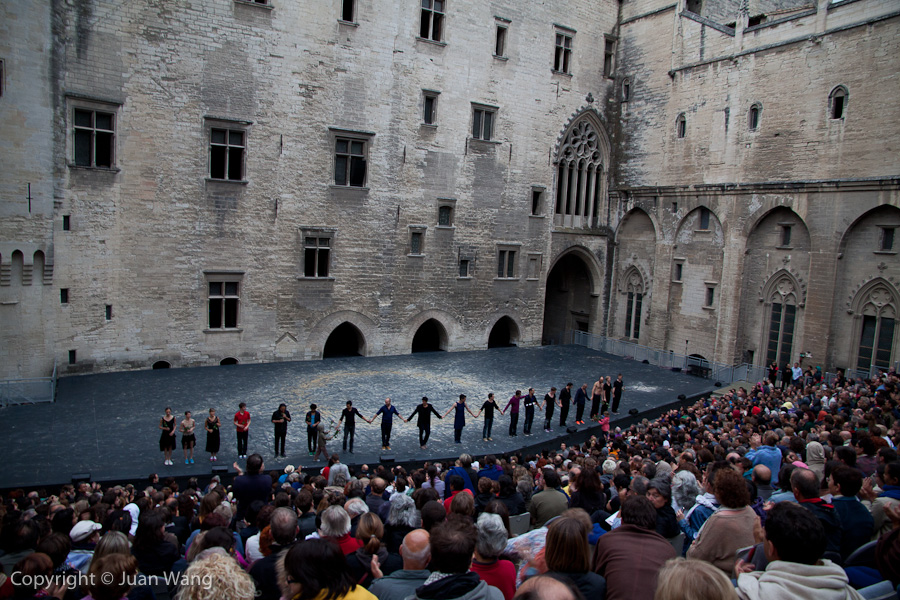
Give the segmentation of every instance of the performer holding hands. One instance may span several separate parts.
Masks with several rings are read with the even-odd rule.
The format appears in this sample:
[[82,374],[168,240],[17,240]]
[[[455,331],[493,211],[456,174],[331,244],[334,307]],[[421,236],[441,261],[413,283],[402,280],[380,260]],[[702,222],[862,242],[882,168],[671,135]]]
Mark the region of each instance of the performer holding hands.
[[492,441],[491,433],[494,415],[495,410],[499,411],[502,415],[504,412],[495,401],[493,393],[489,393],[487,401],[484,402],[476,417],[476,418],[486,411],[484,420],[483,431],[483,441]]
[[459,400],[447,410],[443,416],[445,416],[455,409],[456,411],[454,423],[454,439],[455,443],[461,443],[461,438],[462,430],[465,425],[465,416],[464,411],[467,411],[474,418],[478,417],[469,408],[466,403],[466,396],[460,393]]
[[173,464],[171,459],[173,450],[176,446],[175,435],[175,418],[170,407],[165,407],[165,416],[160,419],[159,428],[162,431],[159,443],[160,450],[164,452],[165,459],[164,464],[168,466]]
[[372,419],[373,421],[378,415],[382,415],[381,431],[382,433],[382,450],[390,450],[390,439],[393,421],[393,415],[395,415],[406,423],[407,421],[391,403],[391,398],[386,398],[382,407],[381,406]]
[[418,418],[417,425],[419,429],[419,441],[421,449],[426,449],[431,430],[430,427],[432,413],[440,419],[444,418],[442,417],[429,402],[427,397],[423,396],[421,404],[415,408],[415,409],[407,421],[411,421],[414,416],[418,414]]

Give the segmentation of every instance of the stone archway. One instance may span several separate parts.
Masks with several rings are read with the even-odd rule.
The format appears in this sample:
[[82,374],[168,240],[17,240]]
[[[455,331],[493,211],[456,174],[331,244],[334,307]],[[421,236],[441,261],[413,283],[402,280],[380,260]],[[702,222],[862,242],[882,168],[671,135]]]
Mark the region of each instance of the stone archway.
[[518,345],[519,335],[519,329],[515,322],[508,316],[504,316],[498,320],[491,330],[488,340],[488,348],[514,347]]
[[589,267],[582,258],[570,252],[559,259],[549,272],[547,280],[543,321],[542,344],[560,344],[569,342],[566,336],[568,331],[591,331],[593,308],[592,288],[593,284]]
[[448,337],[445,329],[441,323],[435,319],[427,319],[417,330],[413,338],[411,349],[411,353],[423,352],[446,351]]
[[351,323],[345,321],[335,328],[329,336],[325,344],[323,352],[323,358],[328,358],[361,356],[365,355],[365,341],[363,336],[359,329]]

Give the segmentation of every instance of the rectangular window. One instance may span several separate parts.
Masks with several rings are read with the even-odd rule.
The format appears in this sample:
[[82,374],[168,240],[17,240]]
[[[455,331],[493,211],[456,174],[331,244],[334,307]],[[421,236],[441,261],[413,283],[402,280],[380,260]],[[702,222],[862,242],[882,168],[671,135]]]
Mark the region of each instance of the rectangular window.
[[109,168],[113,167],[114,145],[114,113],[84,109],[74,108],[74,162],[76,166]]
[[708,286],[706,289],[706,300],[705,307],[713,307],[715,299],[715,288]]
[[336,138],[334,179],[335,185],[357,187],[364,187],[366,182],[366,141],[360,140]]
[[355,4],[355,0],[342,0],[341,19],[343,21],[353,23],[355,15],[354,12]]
[[710,211],[706,208],[701,207],[700,211],[699,220],[699,230],[709,230],[710,218]]
[[466,259],[459,259],[459,278],[466,278],[470,277],[470,260]]
[[444,0],[421,0],[421,4],[422,8],[421,12],[420,35],[421,38],[439,42],[442,41],[442,34],[444,15]]
[[210,129],[210,179],[242,181],[244,177],[245,132],[241,130],[214,128]]
[[553,69],[558,72],[570,74],[572,46],[572,37],[566,34],[557,32],[556,39],[554,61],[554,65]]
[[502,26],[498,25],[496,29],[495,49],[494,56],[501,57],[505,57],[505,47],[506,43],[507,27]]
[[635,339],[639,339],[640,330],[642,307],[642,298],[643,294],[637,292],[629,291],[627,295],[626,317],[625,326],[625,337]]
[[69,231],[70,229],[70,216],[68,215],[63,215],[63,230],[65,231]]
[[68,304],[69,300],[69,289],[67,288],[61,288],[60,291],[60,300],[61,304]]
[[610,78],[613,76],[614,68],[615,46],[615,41],[606,39],[605,44],[603,74],[605,77]]
[[77,357],[76,350],[69,350],[68,353],[68,362],[71,366],[72,365],[76,364],[77,360]]
[[437,94],[433,92],[423,92],[423,124],[432,125],[436,124],[436,116]]
[[683,263],[679,262],[674,263],[674,270],[673,281],[681,282],[683,279]]
[[5,74],[5,65],[4,61],[0,58],[0,97],[2,97],[5,91],[5,82],[4,78]]
[[240,281],[219,281],[209,280],[208,285],[208,329],[232,329],[237,328],[239,315],[239,293]]
[[410,237],[410,254],[419,255],[423,253],[423,240],[424,236],[423,232],[419,231],[412,231]]
[[112,305],[105,305],[105,320],[109,321],[110,320],[112,319]]
[[495,109],[479,106],[473,107],[473,117],[472,138],[488,141],[492,139],[494,121],[496,113]]
[[448,205],[441,205],[438,210],[438,225],[443,226],[452,226],[453,222],[452,215],[453,217],[453,207]]
[[498,278],[515,278],[516,250],[500,249],[498,257]]
[[883,227],[882,232],[880,248],[881,251],[892,251],[894,242],[895,228],[891,227]]
[[543,190],[537,189],[532,189],[531,215],[536,216],[542,214],[543,194]]
[[791,243],[792,231],[792,225],[782,225],[781,228],[781,247],[790,247]]
[[541,267],[541,255],[532,255],[528,257],[528,264],[527,279],[531,280],[535,280],[539,279]]
[[331,237],[307,236],[304,239],[304,277],[329,277],[329,272],[331,249]]

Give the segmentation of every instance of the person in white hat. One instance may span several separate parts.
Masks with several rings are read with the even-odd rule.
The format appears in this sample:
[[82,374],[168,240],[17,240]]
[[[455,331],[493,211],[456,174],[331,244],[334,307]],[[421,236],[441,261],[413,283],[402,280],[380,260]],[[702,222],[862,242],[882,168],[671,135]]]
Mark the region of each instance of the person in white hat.
[[70,531],[69,536],[72,541],[72,548],[66,560],[68,564],[86,574],[87,574],[93,556],[94,550],[100,538],[99,530],[103,527],[98,523],[87,520],[81,520]]

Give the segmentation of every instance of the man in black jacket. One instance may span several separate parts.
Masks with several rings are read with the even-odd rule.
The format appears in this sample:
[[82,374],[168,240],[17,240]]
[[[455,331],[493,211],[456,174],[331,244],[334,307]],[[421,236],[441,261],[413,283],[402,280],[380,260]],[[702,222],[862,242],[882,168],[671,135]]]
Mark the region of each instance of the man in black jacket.
[[258,593],[256,600],[278,600],[282,595],[278,584],[277,565],[281,558],[282,552],[291,547],[295,542],[299,530],[296,512],[290,508],[282,507],[276,509],[272,514],[270,525],[273,541],[270,547],[271,551],[269,555],[255,562],[250,570],[250,575],[255,581]]
[[429,403],[428,398],[423,396],[421,404],[415,408],[413,412],[407,420],[408,421],[412,420],[414,416],[418,415],[417,425],[419,430],[419,441],[421,449],[426,449],[431,430],[430,428],[431,416],[432,413],[440,419],[444,418]]

